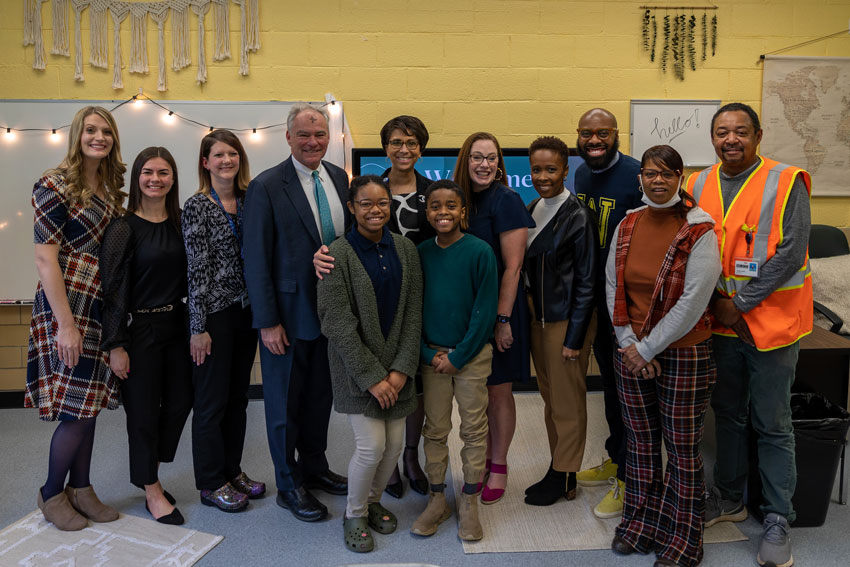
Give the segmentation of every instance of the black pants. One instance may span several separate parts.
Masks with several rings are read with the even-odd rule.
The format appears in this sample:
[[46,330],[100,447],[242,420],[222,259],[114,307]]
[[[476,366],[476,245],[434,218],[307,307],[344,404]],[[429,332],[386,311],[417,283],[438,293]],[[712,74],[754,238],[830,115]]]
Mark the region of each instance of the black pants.
[[122,399],[126,414],[129,450],[130,480],[137,487],[157,483],[157,462],[173,462],[181,434],[192,405],[191,363],[186,326],[185,310],[181,304],[173,312],[136,314],[130,327],[130,344],[128,350],[130,369],[128,378],[120,382]]
[[236,303],[225,309],[207,316],[206,329],[212,338],[211,351],[201,366],[193,366],[193,381],[195,390],[194,409],[192,424],[193,457],[196,487],[200,490],[216,490],[241,473],[241,463],[247,419],[246,412],[251,369],[255,358],[257,346],[257,332],[251,327],[251,310]]
[[597,331],[593,346],[594,354],[599,366],[603,391],[605,415],[609,430],[609,436],[606,440],[605,445],[606,450],[613,463],[618,465],[617,476],[621,481],[625,481],[626,451],[627,440],[621,407],[618,396],[614,366],[614,350],[617,345],[605,297],[604,285],[602,285],[602,292],[597,294]]

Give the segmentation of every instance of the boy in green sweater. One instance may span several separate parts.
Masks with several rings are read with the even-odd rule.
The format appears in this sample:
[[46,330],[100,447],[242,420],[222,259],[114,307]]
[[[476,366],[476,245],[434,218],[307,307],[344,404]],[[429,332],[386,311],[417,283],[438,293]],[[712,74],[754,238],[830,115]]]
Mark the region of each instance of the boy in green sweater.
[[453,181],[441,180],[431,185],[426,193],[426,216],[438,234],[434,239],[422,242],[418,247],[424,279],[424,295],[421,357],[426,421],[423,433],[426,462],[425,469],[431,485],[431,493],[427,507],[413,524],[412,533],[423,536],[434,535],[438,526],[451,515],[444,493],[448,456],[447,438],[451,429],[452,396],[457,400],[461,420],[460,435],[464,445],[461,455],[463,464],[464,486],[458,502],[459,527],[458,534],[462,540],[475,541],[484,537],[477,513],[478,482],[485,465],[488,428],[486,415],[488,400],[486,381],[491,371],[492,348],[488,341],[492,335],[497,308],[498,286],[496,259],[491,247],[483,241],[460,230],[466,227],[467,212],[464,193]]

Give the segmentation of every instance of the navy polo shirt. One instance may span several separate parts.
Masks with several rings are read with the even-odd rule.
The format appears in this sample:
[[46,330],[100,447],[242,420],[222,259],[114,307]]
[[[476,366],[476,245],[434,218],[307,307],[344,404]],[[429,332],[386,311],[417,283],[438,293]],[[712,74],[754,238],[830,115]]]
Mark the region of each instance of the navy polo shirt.
[[388,336],[395,314],[399,299],[402,276],[402,267],[390,232],[385,225],[381,240],[376,243],[366,238],[359,233],[355,224],[345,237],[356,253],[372,282],[376,298],[380,325],[384,338]]

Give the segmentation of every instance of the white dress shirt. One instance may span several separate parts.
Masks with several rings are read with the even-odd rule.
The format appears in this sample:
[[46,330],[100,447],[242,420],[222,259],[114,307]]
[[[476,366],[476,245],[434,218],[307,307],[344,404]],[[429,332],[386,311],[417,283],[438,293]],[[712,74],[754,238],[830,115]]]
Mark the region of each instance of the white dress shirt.
[[[320,179],[326,195],[330,209],[336,237],[342,236],[344,229],[344,209],[332,179],[322,163],[318,169]],[[313,214],[319,235],[321,240],[322,230],[318,207],[315,196],[315,187],[311,169],[293,157],[292,161]],[[322,244],[330,244],[328,241]]]

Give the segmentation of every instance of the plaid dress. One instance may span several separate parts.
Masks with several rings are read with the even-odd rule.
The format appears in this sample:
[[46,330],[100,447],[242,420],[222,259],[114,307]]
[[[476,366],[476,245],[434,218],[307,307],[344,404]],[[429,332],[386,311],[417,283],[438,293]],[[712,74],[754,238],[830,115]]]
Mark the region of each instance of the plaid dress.
[[63,273],[68,302],[77,326],[83,337],[83,350],[77,366],[70,368],[59,359],[56,344],[58,326],[40,281],[37,287],[31,320],[28,355],[25,407],[38,407],[40,419],[48,421],[81,419],[96,416],[102,408],[116,409],[118,402],[118,385],[109,368],[107,354],[100,350],[102,298],[98,259],[101,241],[107,225],[120,214],[117,207],[94,196],[88,208],[69,203],[65,196],[65,178],[60,174],[49,174],[40,179],[34,186],[32,201],[34,209],[34,243],[39,244],[54,244],[59,246],[58,262]]

